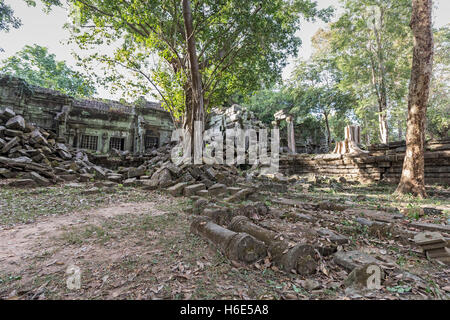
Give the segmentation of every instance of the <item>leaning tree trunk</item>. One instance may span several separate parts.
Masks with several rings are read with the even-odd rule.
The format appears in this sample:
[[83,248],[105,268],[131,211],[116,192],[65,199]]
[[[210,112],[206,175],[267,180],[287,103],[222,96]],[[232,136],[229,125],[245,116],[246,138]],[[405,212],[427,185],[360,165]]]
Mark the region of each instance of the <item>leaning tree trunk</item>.
[[[201,132],[196,134],[203,134],[204,124],[204,99],[201,76],[200,72],[195,40],[195,32],[193,26],[193,19],[191,9],[191,5],[189,0],[182,0],[183,14],[187,47],[190,67],[190,85],[192,92],[192,96],[191,103],[187,104],[186,103],[185,114],[184,128],[187,129],[191,136],[192,142],[194,141],[194,125],[195,121],[201,121]],[[194,150],[194,142],[192,144],[192,150]]]
[[408,113],[406,137],[406,153],[404,161],[401,179],[396,191],[397,193],[402,194],[410,193],[421,198],[426,196],[424,176],[424,149],[426,112],[430,88],[430,82],[432,74],[433,54],[432,14],[432,0],[412,0],[412,15],[410,25],[412,29],[414,38],[413,58],[409,88],[408,105]]

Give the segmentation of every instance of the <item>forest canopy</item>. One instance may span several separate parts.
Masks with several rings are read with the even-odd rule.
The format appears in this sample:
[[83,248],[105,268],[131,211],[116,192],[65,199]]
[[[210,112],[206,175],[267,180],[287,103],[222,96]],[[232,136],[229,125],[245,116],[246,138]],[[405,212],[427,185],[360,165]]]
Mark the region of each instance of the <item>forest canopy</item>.
[[[126,92],[128,99],[149,96],[162,101],[164,107],[177,119],[186,121],[198,107],[197,92],[201,97],[203,119],[211,107],[226,107],[239,103],[256,112],[263,122],[270,124],[276,111],[284,109],[294,115],[298,124],[313,118],[325,135],[329,144],[344,137],[342,127],[348,124],[361,125],[363,144],[403,140],[406,132],[407,96],[411,69],[413,38],[409,25],[412,7],[410,0],[387,1],[373,0],[341,0],[339,14],[333,14],[333,8],[319,9],[315,2],[306,0],[286,1],[189,1],[196,53],[194,57],[190,51],[185,29],[184,1],[164,2],[150,1],[42,0],[46,11],[55,6],[64,6],[70,9],[71,22],[66,25],[72,35],[70,41],[81,49],[74,53],[79,63],[93,78],[87,77],[58,62],[42,48],[27,46],[15,56],[3,61],[2,72],[20,76],[34,84],[60,90],[73,95],[89,96],[95,93],[95,86],[105,87],[114,92]],[[431,89],[427,112],[426,134],[428,138],[448,137],[450,125],[449,78],[450,24],[433,30],[435,51]],[[296,55],[301,44],[302,22],[318,20],[329,22],[312,37],[313,53],[309,58],[298,58],[289,79],[282,80],[281,73],[289,58]],[[4,31],[20,27],[20,19],[7,4],[0,3],[0,28]],[[199,80],[196,86],[191,68],[192,61],[196,61]],[[37,1],[24,0],[28,5],[35,6]],[[112,48],[107,52],[98,51],[105,46]],[[98,72],[99,64],[103,66],[102,72]]]

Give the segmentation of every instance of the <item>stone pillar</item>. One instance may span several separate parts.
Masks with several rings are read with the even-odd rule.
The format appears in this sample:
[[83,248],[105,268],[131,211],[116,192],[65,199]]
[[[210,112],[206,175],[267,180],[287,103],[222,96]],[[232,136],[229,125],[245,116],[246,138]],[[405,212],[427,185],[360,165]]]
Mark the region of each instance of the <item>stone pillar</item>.
[[276,121],[272,121],[272,124],[273,128],[279,128],[279,121],[275,120]]
[[82,137],[84,133],[83,131],[79,130],[77,130],[77,147],[80,148],[81,148]]
[[107,153],[107,147],[109,147],[109,136],[107,132],[105,132],[101,135],[101,139],[100,152],[103,153]]
[[[276,120],[272,121],[272,128],[275,129],[279,129],[280,123],[280,121],[279,120]],[[268,149],[270,145],[271,147],[271,138],[269,135],[268,140]],[[283,152],[282,147],[280,144],[278,152],[281,153]]]
[[67,126],[67,122],[71,108],[70,105],[65,105],[61,107],[61,111],[57,113],[55,117],[54,116],[55,125],[54,125],[57,130],[58,137],[66,139],[67,142],[69,138],[69,134]]
[[294,123],[293,118],[292,116],[288,116],[287,118],[286,116],[287,127],[288,145],[289,151],[291,154],[295,154],[296,153],[295,140]]
[[75,141],[76,135],[76,131],[74,129],[70,129],[68,132],[68,135],[67,142],[69,146],[73,146],[75,145],[77,141]]
[[139,154],[143,154],[145,149],[145,136],[144,123],[144,119],[142,115],[139,115],[138,118],[138,126],[139,144],[139,148],[138,150]]

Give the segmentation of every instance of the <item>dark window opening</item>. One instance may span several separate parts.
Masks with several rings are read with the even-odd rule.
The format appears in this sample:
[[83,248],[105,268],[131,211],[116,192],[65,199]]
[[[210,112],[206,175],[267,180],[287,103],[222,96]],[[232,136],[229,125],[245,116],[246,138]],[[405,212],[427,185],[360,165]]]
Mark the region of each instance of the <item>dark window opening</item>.
[[116,149],[122,151],[124,151],[125,142],[125,138],[123,138],[111,137],[110,140],[109,146],[109,150]]
[[155,148],[157,148],[159,145],[159,139],[158,137],[150,136],[146,136],[145,139],[145,150],[149,150]]
[[81,148],[84,149],[92,150],[97,151],[98,141],[98,136],[95,136],[83,135],[81,141]]

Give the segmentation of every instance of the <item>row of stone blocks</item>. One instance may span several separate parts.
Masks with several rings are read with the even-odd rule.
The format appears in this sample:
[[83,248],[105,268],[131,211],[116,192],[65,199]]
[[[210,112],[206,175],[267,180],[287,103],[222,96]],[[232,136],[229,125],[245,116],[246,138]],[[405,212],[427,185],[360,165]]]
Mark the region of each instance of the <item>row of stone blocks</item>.
[[190,197],[194,196],[207,197],[223,196],[225,201],[231,201],[239,200],[244,198],[255,191],[250,188],[228,187],[223,184],[217,183],[207,188],[206,184],[200,183],[181,182],[167,188],[166,191],[173,196],[183,196]]
[[[350,178],[377,181],[381,180],[389,182],[396,182],[400,179],[405,153],[398,153],[389,155],[374,155],[370,154],[356,155],[346,155],[330,154],[313,156],[309,155],[295,155],[285,156],[280,158],[280,171],[286,174],[295,174],[304,175],[313,173],[334,176],[342,176]],[[425,152],[425,177],[426,183],[450,183],[450,150]]]

